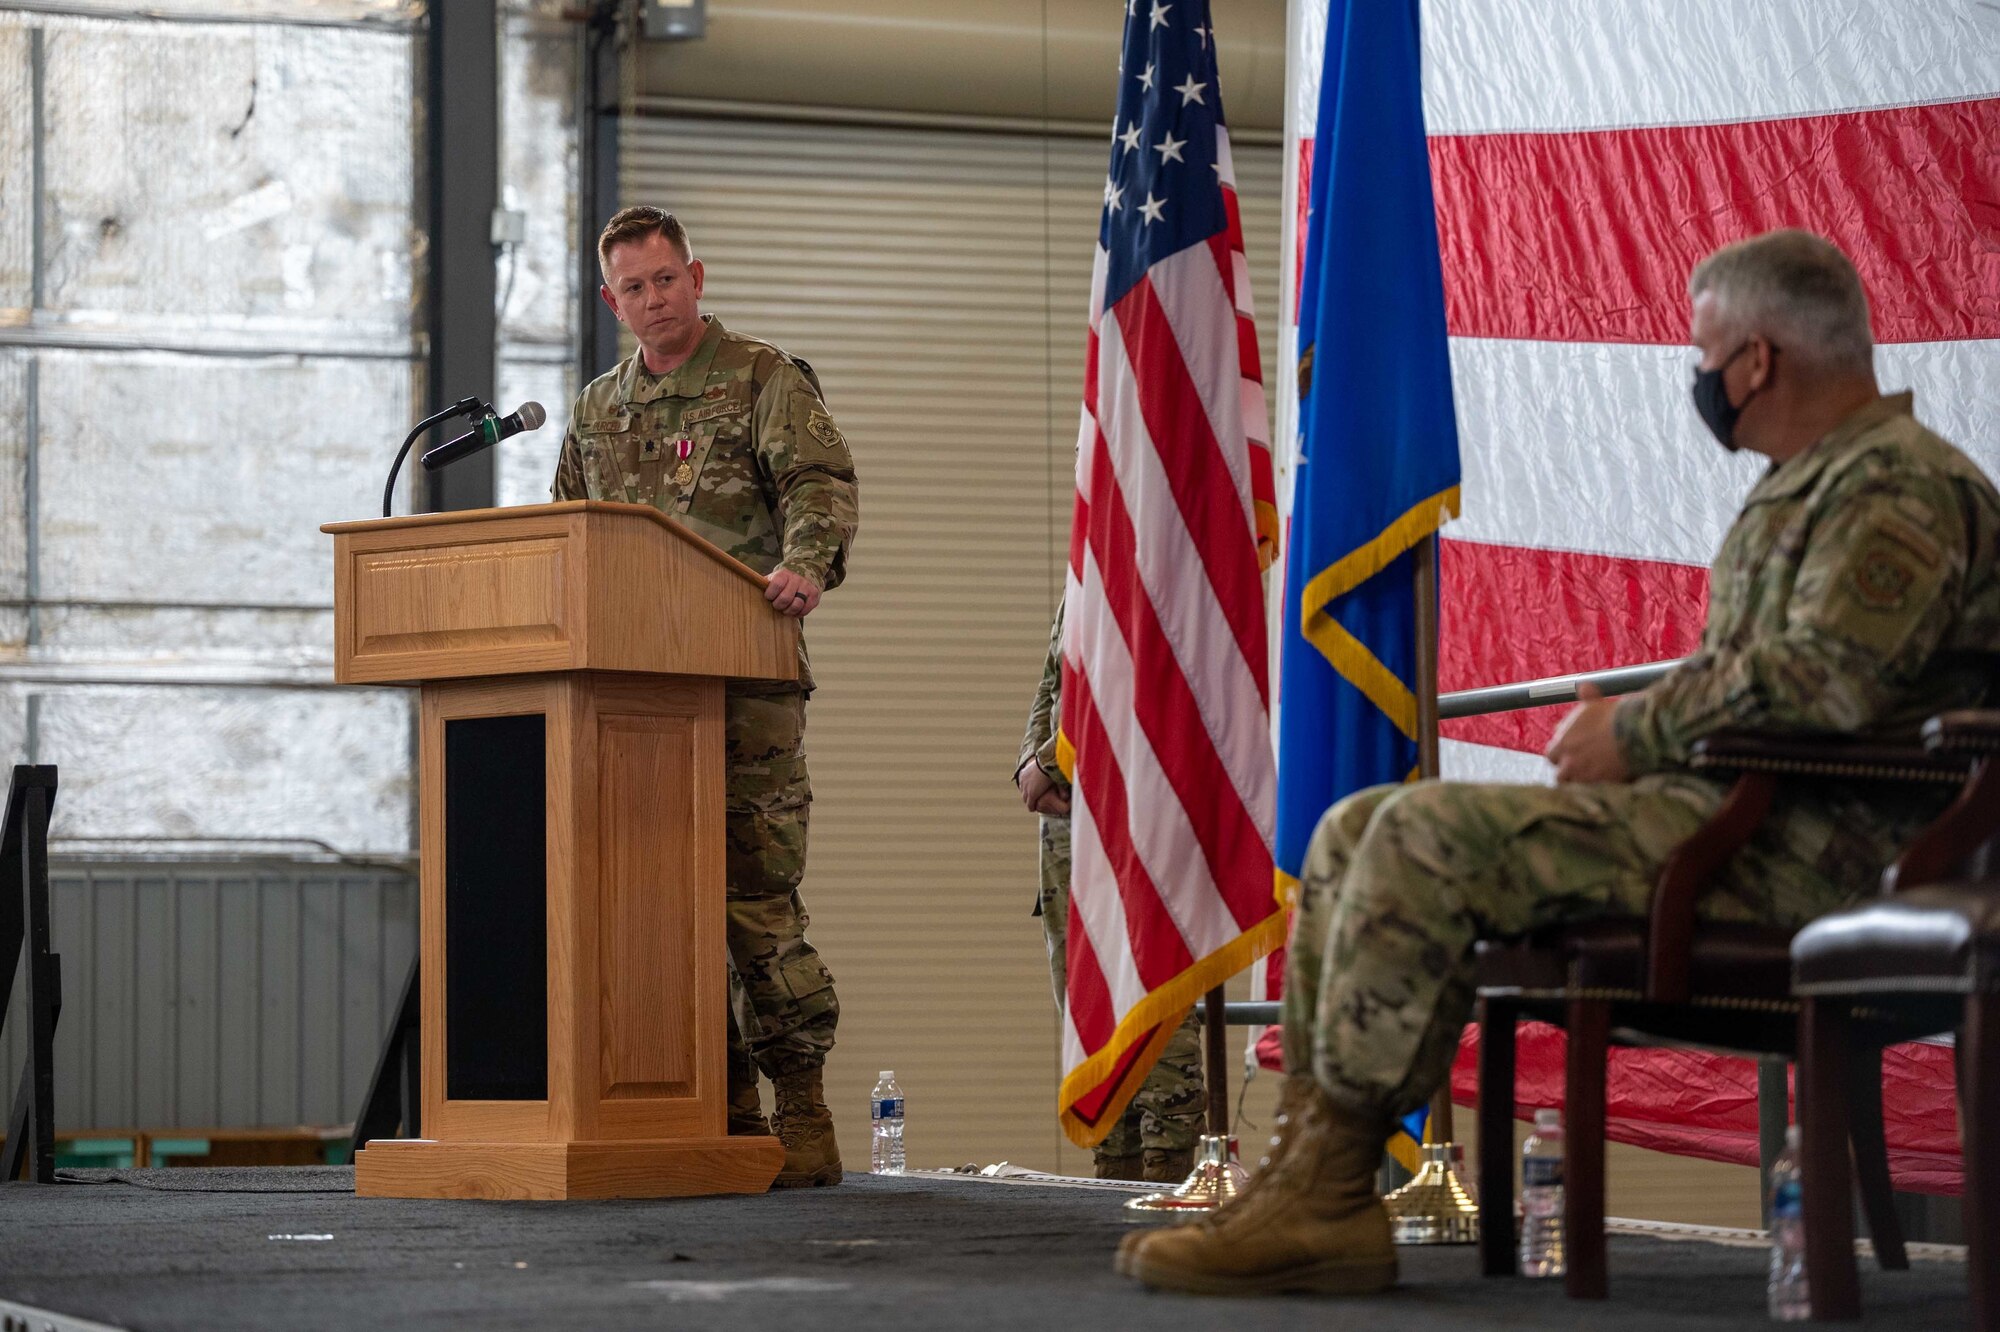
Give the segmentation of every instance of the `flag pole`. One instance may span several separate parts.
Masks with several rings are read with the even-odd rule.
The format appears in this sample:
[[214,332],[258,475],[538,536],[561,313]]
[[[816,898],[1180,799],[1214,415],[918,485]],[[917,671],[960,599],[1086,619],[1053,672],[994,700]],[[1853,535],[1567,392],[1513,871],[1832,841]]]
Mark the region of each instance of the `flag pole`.
[[[1438,540],[1435,532],[1419,541],[1414,549],[1415,646],[1418,764],[1419,779],[1435,780],[1440,774],[1438,682],[1439,618]],[[1434,1096],[1430,1108],[1430,1140],[1446,1144],[1455,1141],[1450,1081]]]
[[[1453,1134],[1453,1110],[1449,1077],[1431,1101],[1422,1161],[1414,1178],[1385,1197],[1384,1203],[1391,1216],[1392,1236],[1397,1244],[1476,1244],[1479,1218],[1476,1202],[1462,1184],[1461,1158]],[[1433,532],[1414,546],[1415,650],[1415,687],[1417,710],[1418,778],[1435,779],[1440,773],[1438,688],[1439,602],[1438,538]]]
[[1224,987],[1218,984],[1205,995],[1205,1080],[1207,1103],[1207,1134],[1225,1139],[1229,1137],[1227,1040]]
[[1198,1141],[1192,1173],[1174,1189],[1131,1199],[1123,1205],[1128,1218],[1137,1221],[1156,1220],[1175,1215],[1197,1215],[1212,1211],[1238,1194],[1247,1182],[1247,1172],[1235,1159],[1228,1130],[1228,1055],[1223,986],[1217,985],[1204,996],[1204,1035],[1207,1132]]

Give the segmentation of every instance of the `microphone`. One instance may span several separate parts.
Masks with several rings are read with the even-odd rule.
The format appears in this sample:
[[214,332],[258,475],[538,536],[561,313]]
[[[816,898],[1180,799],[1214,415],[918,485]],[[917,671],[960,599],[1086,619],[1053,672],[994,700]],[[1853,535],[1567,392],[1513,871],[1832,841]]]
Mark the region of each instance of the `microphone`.
[[537,429],[545,422],[546,415],[541,403],[529,401],[508,416],[500,417],[489,411],[479,419],[473,429],[420,455],[423,466],[428,470],[435,470],[459,459],[474,454],[516,434]]

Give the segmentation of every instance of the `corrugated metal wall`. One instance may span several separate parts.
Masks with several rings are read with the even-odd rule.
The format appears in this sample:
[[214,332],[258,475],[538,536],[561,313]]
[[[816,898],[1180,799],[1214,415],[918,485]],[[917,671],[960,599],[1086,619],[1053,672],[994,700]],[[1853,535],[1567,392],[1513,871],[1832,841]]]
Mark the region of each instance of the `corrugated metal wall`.
[[[56,1119],[60,1130],[332,1125],[349,1121],[357,1109],[416,946],[415,878],[396,868],[273,862],[144,866],[118,862],[61,864],[51,874],[51,945],[62,958],[64,1001],[55,1043]],[[26,1055],[19,978],[0,1040],[7,1090]]]

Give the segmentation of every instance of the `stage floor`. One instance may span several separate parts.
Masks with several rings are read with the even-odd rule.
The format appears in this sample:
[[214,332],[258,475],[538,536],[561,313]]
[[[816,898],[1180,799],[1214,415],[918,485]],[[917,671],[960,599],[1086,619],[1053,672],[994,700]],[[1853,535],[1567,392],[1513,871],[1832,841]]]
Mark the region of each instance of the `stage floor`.
[[[1403,1249],[1401,1288],[1371,1300],[1215,1300],[1148,1292],[1111,1272],[1110,1255],[1123,1232],[1119,1189],[919,1175],[887,1180],[854,1173],[842,1187],[741,1198],[634,1202],[500,1203],[357,1199],[343,1168],[65,1172],[66,1184],[0,1186],[0,1299],[127,1329],[428,1328],[484,1329],[746,1327],[1251,1329],[1325,1322],[1419,1330],[1574,1326],[1596,1329],[1764,1328],[1765,1250],[1744,1244],[1620,1234],[1611,1240],[1611,1299],[1595,1305],[1566,1302],[1558,1282],[1479,1279],[1471,1248]],[[1884,1274],[1862,1265],[1868,1326],[1960,1329],[1970,1321],[1962,1262],[1918,1260],[1909,1273]]]

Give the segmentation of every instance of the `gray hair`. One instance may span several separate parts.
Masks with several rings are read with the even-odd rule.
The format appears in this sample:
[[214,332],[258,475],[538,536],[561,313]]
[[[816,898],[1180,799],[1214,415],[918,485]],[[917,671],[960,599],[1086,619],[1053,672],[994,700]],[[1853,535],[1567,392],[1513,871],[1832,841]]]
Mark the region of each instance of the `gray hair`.
[[1873,344],[1867,299],[1857,272],[1847,256],[1831,241],[1803,230],[1777,230],[1720,248],[1694,267],[1688,286],[1690,298],[1711,292],[1723,322],[1744,337],[1763,336],[1807,366],[1834,373],[1872,373]]

